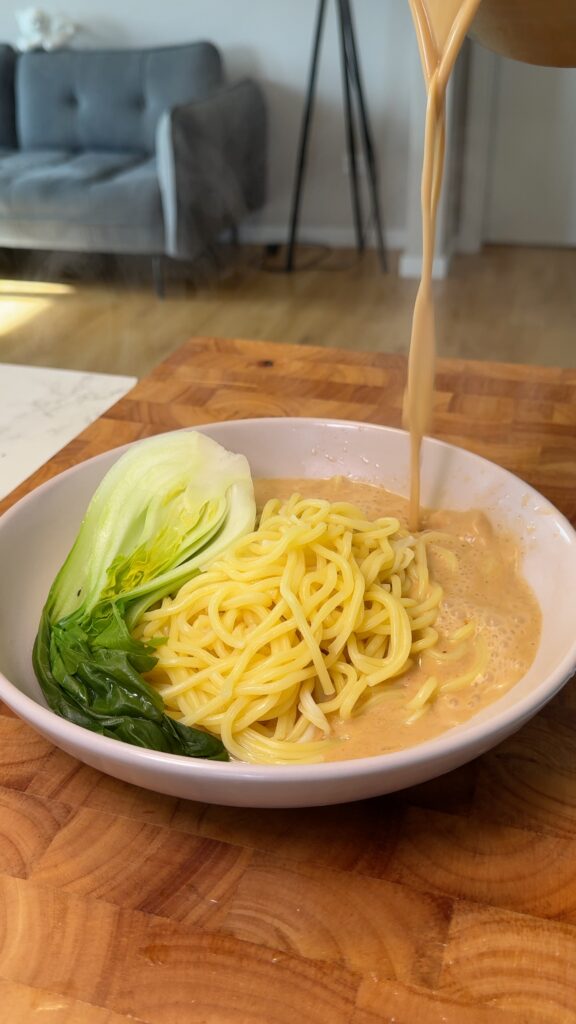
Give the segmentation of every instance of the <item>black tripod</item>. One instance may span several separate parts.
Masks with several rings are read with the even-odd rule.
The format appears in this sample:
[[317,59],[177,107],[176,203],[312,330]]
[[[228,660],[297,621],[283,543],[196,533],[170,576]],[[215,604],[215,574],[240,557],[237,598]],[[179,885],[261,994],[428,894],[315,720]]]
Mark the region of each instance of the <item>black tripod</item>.
[[[386,253],[384,244],[378,188],[376,161],[361,77],[350,0],[336,0],[341,42],[341,59],[349,170],[357,251],[363,251],[365,247],[365,237],[363,223],[362,199],[359,187],[357,152],[357,126],[355,122],[356,113],[353,102],[353,93],[356,99],[357,113],[360,120],[360,132],[368,180],[372,216],[375,229],[380,262],[383,272],[387,269]],[[296,175],[292,200],[289,237],[285,269],[291,272],[294,268],[294,254],[304,177],[321,39],[326,9],[326,0],[319,0],[309,76],[299,144]]]

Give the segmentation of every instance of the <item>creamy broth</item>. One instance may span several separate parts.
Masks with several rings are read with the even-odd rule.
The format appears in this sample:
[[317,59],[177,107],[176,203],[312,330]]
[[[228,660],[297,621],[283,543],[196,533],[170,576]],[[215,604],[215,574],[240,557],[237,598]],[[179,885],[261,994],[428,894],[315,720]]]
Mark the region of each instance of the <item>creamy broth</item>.
[[[541,614],[534,595],[520,573],[520,550],[513,537],[496,532],[483,512],[422,512],[421,529],[442,532],[438,545],[429,546],[430,575],[444,590],[440,615],[436,625],[441,637],[449,636],[471,619],[475,624],[480,643],[486,645],[488,658],[484,671],[474,683],[457,692],[440,694],[423,716],[408,724],[406,706],[432,674],[444,685],[471,668],[478,645],[463,645],[463,654],[454,661],[439,662],[424,652],[414,666],[390,685],[388,694],[360,715],[345,722],[334,722],[335,735],[341,740],[327,750],[326,759],[334,760],[370,756],[415,745],[469,719],[472,715],[501,696],[525,674],[535,656],[541,628]],[[255,481],[258,508],[272,497],[286,499],[296,491],[304,496],[350,502],[358,506],[369,519],[392,515],[408,525],[409,501],[376,486],[339,477],[328,479],[280,479]],[[439,644],[440,651],[452,648]]]

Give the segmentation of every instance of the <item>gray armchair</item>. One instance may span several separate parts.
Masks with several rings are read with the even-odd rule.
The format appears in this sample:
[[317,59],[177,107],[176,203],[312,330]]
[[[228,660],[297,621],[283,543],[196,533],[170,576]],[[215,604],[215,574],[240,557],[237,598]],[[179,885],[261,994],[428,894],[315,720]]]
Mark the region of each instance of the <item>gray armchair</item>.
[[203,42],[188,45],[142,50],[33,52],[17,55],[8,47],[0,47],[0,246],[163,256],[194,260],[227,229],[236,229],[245,215],[263,204],[265,197],[266,141],[266,114],[261,89],[250,79],[227,85],[219,52],[212,44]]

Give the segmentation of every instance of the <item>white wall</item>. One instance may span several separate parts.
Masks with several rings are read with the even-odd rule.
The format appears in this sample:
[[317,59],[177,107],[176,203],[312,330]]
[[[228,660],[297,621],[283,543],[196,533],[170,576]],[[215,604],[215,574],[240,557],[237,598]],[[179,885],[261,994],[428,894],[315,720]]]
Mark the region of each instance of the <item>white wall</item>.
[[531,245],[576,246],[576,69],[536,67],[499,57],[496,66],[496,73],[491,146],[487,155],[487,191],[483,239],[488,242]]
[[[283,242],[285,238],[302,105],[309,63],[317,0],[162,0],[156,3],[131,0],[39,0],[39,6],[51,12],[63,12],[85,28],[73,45],[94,47],[169,44],[204,38],[212,40],[222,49],[230,76],[252,75],[262,84],[267,97],[271,128],[269,202],[255,224],[260,239]],[[407,0],[352,0],[366,93],[380,168],[382,206],[388,245],[401,248],[405,233],[409,147],[409,91],[411,87],[411,62],[416,45]],[[312,128],[310,154],[299,238],[337,244],[352,244],[353,236],[348,180],[343,169],[345,142],[340,71],[340,54],[334,2],[329,3],[319,71],[316,113]],[[28,6],[27,0],[2,0],[0,7],[0,39],[15,43],[17,36],[15,11]]]

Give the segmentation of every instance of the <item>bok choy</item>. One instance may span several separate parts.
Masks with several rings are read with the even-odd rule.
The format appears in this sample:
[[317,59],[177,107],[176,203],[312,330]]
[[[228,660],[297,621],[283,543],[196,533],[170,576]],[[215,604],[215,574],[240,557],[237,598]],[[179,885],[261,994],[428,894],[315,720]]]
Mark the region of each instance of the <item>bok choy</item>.
[[235,540],[255,528],[255,500],[248,462],[199,432],[181,431],[140,442],[126,451],[106,474],[93,496],[73,546],[52,585],[42,614],[33,654],[34,670],[50,707],[64,718],[101,734],[143,747],[190,756],[226,760],[228,756],[220,740],[202,731],[186,727],[165,714],[162,698],[142,676],[156,664],[154,646],[134,639],[131,634],[145,610],[208,566]]

